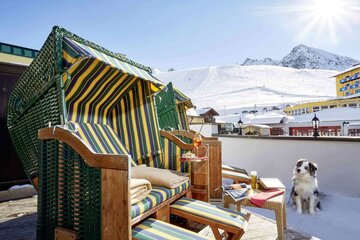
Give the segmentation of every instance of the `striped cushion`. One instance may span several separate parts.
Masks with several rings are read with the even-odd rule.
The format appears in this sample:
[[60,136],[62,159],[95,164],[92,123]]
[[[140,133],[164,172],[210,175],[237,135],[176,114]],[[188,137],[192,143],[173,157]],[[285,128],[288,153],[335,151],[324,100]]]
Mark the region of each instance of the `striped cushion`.
[[147,240],[165,240],[169,239],[180,240],[198,240],[209,239],[199,235],[195,233],[190,231],[170,224],[162,221],[150,218],[138,225],[132,229],[132,237],[136,239]]
[[153,186],[153,188],[149,195],[143,200],[142,201],[132,205],[131,210],[131,218],[134,218],[154,207],[186,189],[190,187],[190,182],[187,182],[176,188],[172,189],[170,189],[162,187]]
[[242,228],[245,226],[246,222],[244,218],[246,216],[243,213],[225,208],[209,204],[209,203],[196,200],[183,197],[170,206],[172,208],[177,209],[184,212],[190,213],[194,215],[208,219],[224,224],[240,228]]
[[189,173],[191,171],[191,167],[190,163],[186,162],[187,163],[182,163],[180,162],[180,158],[186,151],[182,149],[173,142],[168,139],[164,137],[162,137],[163,146],[164,160],[164,168],[181,172]]
[[[102,124],[82,123],[68,122],[67,127],[75,131],[76,134],[92,148],[94,152],[98,153],[117,154],[124,154],[129,155],[128,152],[120,141],[117,135],[110,126]],[[136,166],[135,160],[131,159],[131,165]]]

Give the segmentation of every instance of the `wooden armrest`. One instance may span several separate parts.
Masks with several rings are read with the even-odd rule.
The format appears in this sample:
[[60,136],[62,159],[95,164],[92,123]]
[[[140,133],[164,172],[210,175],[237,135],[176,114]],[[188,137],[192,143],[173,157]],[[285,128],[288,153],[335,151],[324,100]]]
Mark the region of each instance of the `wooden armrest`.
[[193,140],[193,138],[197,135],[192,132],[184,130],[173,130],[171,131],[167,131],[176,136],[182,136],[190,139]]
[[[200,134],[202,139],[205,140],[218,140],[218,137],[206,137]],[[195,135],[198,134],[199,134],[199,133],[193,130],[191,130],[187,131]]]
[[53,128],[52,126],[48,128],[43,128],[38,131],[38,138],[42,140],[57,140],[65,143],[75,150],[84,160],[87,165],[91,167],[98,168],[113,169],[124,170],[128,171],[130,164],[130,159],[129,155],[106,154],[102,154],[96,153],[91,149],[77,136],[68,130],[60,127]]
[[172,141],[173,142],[183,150],[193,150],[194,147],[193,144],[189,144],[184,142],[173,134],[171,132],[160,130],[160,135]]

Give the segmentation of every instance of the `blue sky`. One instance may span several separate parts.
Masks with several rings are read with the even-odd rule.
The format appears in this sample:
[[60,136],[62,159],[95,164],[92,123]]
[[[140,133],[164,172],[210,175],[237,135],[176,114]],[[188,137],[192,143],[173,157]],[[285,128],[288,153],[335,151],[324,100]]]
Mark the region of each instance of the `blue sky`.
[[296,45],[300,43],[319,48],[338,54],[360,59],[360,51],[359,47],[360,33],[356,19],[348,20],[343,24],[337,24],[335,28],[336,41],[333,41],[327,32],[315,26],[303,37],[298,36],[311,22],[311,15],[304,20],[305,13],[291,10],[315,0],[271,0],[233,0],[215,1],[209,0],[179,1],[175,0],[87,1],[83,0],[77,1],[45,1],[13,0],[1,2],[0,11],[0,42],[4,42],[39,49],[54,25],[59,25],[86,39],[94,42],[112,51],[124,53],[131,59],[146,65],[166,70],[172,67],[177,69],[206,66],[241,64],[247,57],[254,58],[270,57],[274,59],[280,59]]

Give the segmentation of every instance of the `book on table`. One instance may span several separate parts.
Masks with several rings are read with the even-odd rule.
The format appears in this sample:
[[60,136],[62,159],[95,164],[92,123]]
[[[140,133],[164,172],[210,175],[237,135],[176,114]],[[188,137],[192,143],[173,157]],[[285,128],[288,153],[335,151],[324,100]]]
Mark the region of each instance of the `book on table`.
[[246,188],[242,188],[244,189],[231,189],[225,190],[225,193],[230,195],[236,203],[236,201],[239,201],[243,199],[248,198],[248,197],[250,193],[248,189]]
[[259,180],[258,180],[261,186],[265,189],[285,189],[285,187],[281,181],[279,179],[275,178],[259,178]]

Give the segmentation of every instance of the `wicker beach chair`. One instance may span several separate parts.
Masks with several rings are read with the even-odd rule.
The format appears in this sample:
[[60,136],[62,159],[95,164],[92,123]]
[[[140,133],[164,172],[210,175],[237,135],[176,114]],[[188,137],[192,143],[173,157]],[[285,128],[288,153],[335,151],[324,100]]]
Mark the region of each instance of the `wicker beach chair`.
[[152,214],[159,215],[156,211],[191,191],[189,181],[175,189],[155,187],[148,197],[135,205],[130,206],[129,195],[129,167],[139,164],[160,168],[169,167],[169,163],[165,165],[162,142],[168,137],[174,147],[181,152],[192,150],[193,146],[184,142],[167,132],[164,137],[159,130],[153,95],[165,85],[151,75],[151,69],[136,63],[119,54],[115,54],[60,27],[54,27],[39,54],[21,77],[10,98],[8,114],[8,127],[14,144],[27,174],[39,191],[38,204],[38,239],[53,239],[55,235],[60,238],[68,234],[75,234],[78,239],[130,239],[132,226]]

